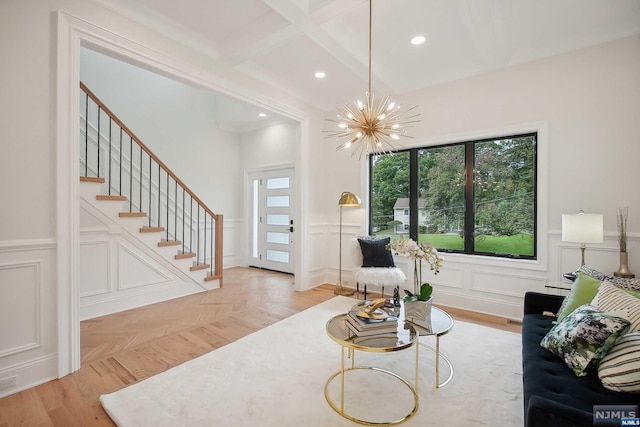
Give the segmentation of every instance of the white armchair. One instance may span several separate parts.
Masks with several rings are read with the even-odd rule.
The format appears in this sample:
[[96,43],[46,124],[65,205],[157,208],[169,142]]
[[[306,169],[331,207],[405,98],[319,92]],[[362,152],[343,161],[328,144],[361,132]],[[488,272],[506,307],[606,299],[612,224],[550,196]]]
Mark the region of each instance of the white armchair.
[[387,239],[378,239],[367,237],[365,238],[356,238],[352,239],[352,258],[355,265],[357,266],[355,272],[356,290],[358,297],[360,292],[360,285],[363,284],[364,294],[364,299],[367,299],[368,286],[375,286],[381,288],[381,293],[384,298],[384,290],[385,286],[397,288],[401,284],[406,281],[406,277],[403,271],[394,265],[392,252],[385,249]]

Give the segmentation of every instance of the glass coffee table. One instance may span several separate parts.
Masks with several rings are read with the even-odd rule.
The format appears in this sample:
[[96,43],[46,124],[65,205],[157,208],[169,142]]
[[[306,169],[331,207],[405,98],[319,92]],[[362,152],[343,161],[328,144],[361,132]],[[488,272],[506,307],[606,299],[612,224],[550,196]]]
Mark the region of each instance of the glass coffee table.
[[[419,345],[434,352],[436,357],[435,364],[436,377],[435,382],[436,389],[442,387],[449,383],[453,377],[454,373],[453,365],[450,361],[440,350],[440,337],[450,332],[454,324],[453,318],[443,310],[432,305],[431,310],[430,322],[422,324],[417,322],[407,321],[405,322],[411,325],[419,335],[419,337],[434,336],[436,340],[435,348],[419,340]],[[449,369],[449,374],[445,380],[440,383],[440,365],[441,359],[445,362]],[[404,301],[401,301],[401,306],[396,308],[392,313],[402,320],[405,320]],[[366,305],[366,300],[353,305],[352,309],[359,309]]]
[[[418,352],[419,348],[418,343],[419,335],[409,322],[399,319],[397,333],[386,333],[369,336],[357,336],[346,327],[345,318],[350,315],[346,313],[335,316],[326,323],[326,331],[329,337],[341,346],[341,365],[340,370],[330,376],[325,385],[325,397],[329,405],[341,416],[354,422],[366,425],[393,425],[401,423],[412,417],[418,411]],[[413,396],[413,408],[405,415],[396,420],[382,421],[374,421],[358,418],[345,410],[345,373],[357,370],[365,370],[379,372],[386,374],[399,381],[409,388]],[[381,368],[370,366],[355,366],[355,351],[378,353],[389,353],[404,350],[415,346],[416,374],[415,386],[411,385],[408,381],[396,373]],[[329,385],[338,375],[340,379],[340,404],[335,404],[329,392]],[[351,360],[351,367],[345,367],[345,351],[348,352],[348,356]]]

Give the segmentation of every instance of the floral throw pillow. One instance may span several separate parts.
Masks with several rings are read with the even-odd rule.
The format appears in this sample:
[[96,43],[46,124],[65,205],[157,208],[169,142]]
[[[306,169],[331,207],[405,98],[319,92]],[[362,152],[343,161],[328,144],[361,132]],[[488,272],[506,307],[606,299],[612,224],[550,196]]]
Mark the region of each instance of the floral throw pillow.
[[586,376],[607,353],[619,337],[628,331],[630,324],[628,320],[598,311],[595,307],[586,304],[579,307],[569,315],[558,322],[541,341],[540,345],[560,357],[577,376]]

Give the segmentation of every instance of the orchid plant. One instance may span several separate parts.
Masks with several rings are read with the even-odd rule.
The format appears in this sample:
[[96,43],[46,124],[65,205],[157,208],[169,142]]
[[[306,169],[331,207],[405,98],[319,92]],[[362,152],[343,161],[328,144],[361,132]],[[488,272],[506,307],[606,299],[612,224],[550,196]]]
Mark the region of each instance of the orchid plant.
[[396,254],[406,255],[414,261],[414,291],[405,290],[405,301],[427,301],[431,296],[433,289],[431,285],[427,283],[422,283],[421,277],[422,271],[422,262],[423,260],[429,264],[430,270],[437,274],[439,273],[443,260],[439,255],[435,247],[427,243],[418,243],[412,239],[401,238],[391,241],[388,245],[388,249],[392,251]]

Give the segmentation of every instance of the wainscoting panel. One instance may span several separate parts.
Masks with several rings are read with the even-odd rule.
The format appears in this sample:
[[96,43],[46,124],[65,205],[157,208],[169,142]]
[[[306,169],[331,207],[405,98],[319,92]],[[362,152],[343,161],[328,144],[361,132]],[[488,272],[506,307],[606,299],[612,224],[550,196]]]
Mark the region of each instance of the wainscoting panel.
[[111,249],[109,240],[104,240],[100,241],[92,241],[82,242],[79,256],[81,268],[79,273],[80,289],[80,298],[107,293],[111,292],[110,283],[112,282],[111,277],[110,262],[111,258],[110,253]]
[[223,218],[223,268],[228,268],[241,265],[246,265],[246,263],[242,261],[244,258],[241,254],[245,245],[242,244],[240,237],[243,233],[241,232],[244,225],[243,221],[239,219],[231,219]]
[[4,296],[0,305],[0,358],[40,347],[42,338],[41,308],[41,288],[40,261],[34,261],[0,265],[0,295]]
[[[342,282],[345,287],[356,288],[354,276],[356,267],[354,253],[354,244],[353,240],[362,235],[359,226],[352,224],[343,224],[342,235]],[[324,248],[318,248],[325,253],[324,258],[325,262],[329,264],[331,272],[328,280],[332,283],[337,283],[339,274],[340,260],[339,254],[340,252],[340,233],[339,227],[327,233]]]
[[0,390],[0,398],[53,379],[57,374],[56,354],[57,350],[57,337],[55,257],[56,244],[54,239],[36,239],[17,241],[0,241],[0,380],[15,378],[15,386]]
[[309,249],[308,253],[309,257],[307,261],[309,271],[314,274],[322,271],[324,264],[324,255],[326,251],[322,249],[325,247],[323,243],[325,239],[325,235],[322,230],[312,229],[309,233],[311,244],[308,245]]
[[523,274],[504,272],[476,271],[471,272],[470,290],[478,292],[515,298],[519,298],[528,290],[535,290],[541,292],[544,290],[545,279],[539,277]]
[[156,263],[146,257],[140,252],[134,248],[130,247],[120,241],[117,245],[118,258],[117,256],[118,273],[117,290],[124,290],[148,286],[165,284],[172,281],[173,278]]
[[191,260],[184,260],[175,265],[170,261],[178,250],[174,247],[158,248],[156,245],[160,237],[151,233],[138,233],[139,226],[133,220],[117,222],[101,211],[97,206],[115,210],[113,217],[117,218],[117,212],[121,209],[115,204],[107,202],[93,204],[81,203],[81,219],[80,242],[81,246],[79,272],[80,304],[80,319],[84,320],[203,291],[205,289],[198,279],[190,276],[188,270]]
[[[423,262],[422,282],[427,282],[438,288],[443,289],[459,290],[463,289],[465,282],[465,269],[460,266],[448,264],[446,268],[441,269],[440,273],[436,275],[428,268],[430,267]],[[407,263],[412,268],[408,276],[412,281],[413,273],[413,262],[408,259]]]

